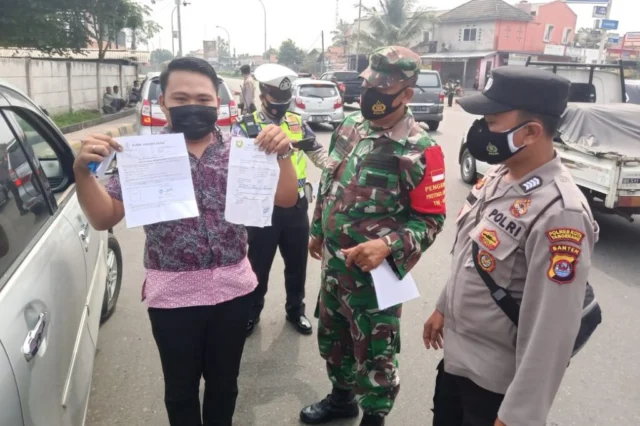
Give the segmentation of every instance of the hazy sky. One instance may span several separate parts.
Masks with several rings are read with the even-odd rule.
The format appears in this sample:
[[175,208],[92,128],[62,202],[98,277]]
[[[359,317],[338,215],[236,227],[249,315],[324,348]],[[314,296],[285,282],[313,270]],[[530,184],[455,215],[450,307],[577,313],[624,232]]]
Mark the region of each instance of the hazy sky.
[[[183,53],[202,48],[202,39],[214,39],[218,36],[227,37],[225,32],[215,26],[225,27],[229,31],[232,49],[236,48],[236,53],[262,54],[264,41],[263,10],[258,0],[187,0],[190,4],[182,9]],[[335,27],[336,0],[262,0],[267,10],[267,44],[277,49],[283,40],[291,37],[302,49],[321,48],[321,31],[325,31],[325,46],[331,43],[331,32]],[[175,0],[156,0],[152,18],[163,27],[161,34],[153,39],[148,47],[171,49],[171,13],[175,5]],[[634,25],[632,16],[640,17],[640,0],[613,0],[612,14],[611,19],[620,20],[620,34],[631,31],[640,31],[640,21]],[[340,18],[351,22],[358,17],[357,0],[339,0],[340,5],[339,10]],[[593,5],[571,5],[578,15],[578,27],[591,26],[593,21],[591,17]],[[466,2],[465,0],[418,0],[421,5],[438,9],[450,9]],[[375,5],[378,0],[363,0],[363,5]],[[151,0],[137,0],[142,3],[151,5]],[[511,4],[519,0],[509,0]],[[176,42],[175,51],[179,50]]]

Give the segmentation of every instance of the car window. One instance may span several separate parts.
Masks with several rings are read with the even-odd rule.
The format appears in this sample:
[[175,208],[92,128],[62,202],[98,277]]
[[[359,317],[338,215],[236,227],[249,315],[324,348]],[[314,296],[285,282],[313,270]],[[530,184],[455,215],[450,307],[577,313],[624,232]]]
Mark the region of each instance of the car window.
[[322,98],[337,97],[338,93],[335,87],[331,86],[321,85],[304,85],[300,87],[299,92],[299,96],[306,97],[318,97]]
[[340,81],[347,81],[356,80],[359,78],[359,74],[354,72],[337,72],[333,75]]
[[227,86],[224,82],[219,85],[218,91],[218,95],[220,99],[221,105],[227,105],[229,104],[231,99],[231,95]]
[[159,101],[159,97],[161,93],[161,88],[159,79],[156,78],[149,81],[148,83],[149,85],[146,100],[153,104],[157,104]]
[[36,236],[48,218],[49,214],[46,200],[42,193],[37,177],[27,160],[29,156],[34,164],[38,163],[33,151],[29,147],[25,147],[19,142],[11,131],[6,120],[7,116],[0,113],[0,276],[4,276],[16,260]]
[[596,89],[593,84],[585,83],[578,83],[572,82],[571,84],[569,97],[568,102],[590,103],[596,103]]
[[17,131],[21,131],[20,138],[24,143],[23,145],[24,149],[29,151],[35,160],[34,165],[41,173],[42,181],[46,186],[45,190],[62,187],[66,180],[62,167],[57,155],[48,141],[25,119],[13,111],[5,111],[10,122],[12,121],[17,124]]
[[636,104],[640,104],[640,85],[636,85],[628,84],[626,86],[626,90],[628,98],[628,102],[631,103]]
[[416,86],[424,88],[437,88],[441,87],[441,83],[438,74],[432,73],[420,73],[416,82]]

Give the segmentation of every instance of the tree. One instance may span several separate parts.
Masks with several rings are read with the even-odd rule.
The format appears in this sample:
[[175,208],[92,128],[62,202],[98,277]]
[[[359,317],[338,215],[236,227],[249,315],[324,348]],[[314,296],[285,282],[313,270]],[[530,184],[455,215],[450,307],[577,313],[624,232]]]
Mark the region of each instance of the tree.
[[153,51],[152,50],[150,61],[154,64],[160,64],[173,59],[173,55],[171,51],[164,49],[157,49]]
[[221,58],[228,58],[230,54],[228,41],[219,36],[217,38],[217,43],[218,57]]
[[601,39],[601,35],[600,31],[589,28],[580,28],[576,33],[574,40],[574,45],[578,47],[592,49],[598,49],[600,45]]
[[300,66],[304,61],[306,57],[305,51],[297,46],[291,39],[286,39],[288,40],[283,41],[280,47],[278,54],[278,63],[289,66],[296,67]]
[[69,51],[77,52],[86,47],[90,37],[85,28],[85,12],[89,0],[19,0],[4,5],[0,14],[0,47],[31,48],[51,54],[62,55]]
[[378,0],[379,8],[363,6],[363,10],[370,21],[371,31],[360,31],[360,44],[367,52],[383,46],[398,45],[409,47],[412,42],[416,40],[416,35],[421,34],[422,30],[437,23],[437,19],[427,8],[417,7],[417,0]]
[[129,3],[127,12],[128,12],[125,23],[125,28],[128,28],[131,32],[131,50],[137,50],[137,43],[146,43],[159,32],[162,28],[159,24],[154,21],[148,19],[152,11],[150,7],[146,5],[141,5],[138,3]]
[[265,59],[269,59],[271,55],[277,55],[279,51],[271,47],[263,54],[263,58]]
[[349,45],[352,41],[353,37],[351,33],[351,27],[349,23],[344,21],[341,19],[338,24],[335,30],[331,31],[332,37],[332,42],[334,46],[343,47],[345,54],[346,54]]

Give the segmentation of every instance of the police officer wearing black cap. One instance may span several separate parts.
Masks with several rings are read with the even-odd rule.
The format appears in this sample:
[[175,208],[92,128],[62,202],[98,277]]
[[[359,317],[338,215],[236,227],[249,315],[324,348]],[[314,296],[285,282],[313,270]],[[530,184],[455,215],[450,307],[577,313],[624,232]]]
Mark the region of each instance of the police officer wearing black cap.
[[434,426],[540,426],[545,424],[549,411],[573,352],[581,322],[589,269],[598,229],[586,200],[554,150],[553,140],[568,99],[571,82],[550,72],[535,68],[510,66],[495,69],[483,93],[459,99],[458,103],[467,112],[485,117],[474,123],[467,136],[467,147],[475,159],[495,165],[472,189],[456,221],[457,230],[450,277],[438,301],[434,312],[425,324],[423,337],[426,348],[444,349],[444,359],[438,367],[434,400]]

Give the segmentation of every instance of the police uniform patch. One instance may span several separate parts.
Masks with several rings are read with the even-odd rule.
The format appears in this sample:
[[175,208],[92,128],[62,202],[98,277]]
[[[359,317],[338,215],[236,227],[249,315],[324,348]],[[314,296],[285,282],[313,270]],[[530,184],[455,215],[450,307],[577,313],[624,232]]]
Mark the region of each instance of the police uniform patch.
[[491,143],[489,143],[486,149],[489,155],[493,155],[494,156],[499,154],[498,149],[496,146]]
[[500,242],[496,230],[491,230],[483,229],[480,235],[480,241],[484,246],[490,250],[495,250],[499,246]]
[[531,199],[519,199],[514,202],[510,209],[510,213],[516,218],[519,218],[527,213],[531,204]]
[[575,278],[578,260],[577,259],[581,251],[581,250],[571,246],[561,245],[551,246],[551,255],[550,266],[547,273],[549,279],[561,285],[573,282]]
[[483,270],[487,272],[492,272],[495,270],[496,266],[495,258],[489,253],[485,251],[480,251],[478,254],[478,263]]
[[286,77],[280,82],[279,87],[279,89],[283,91],[290,90],[291,88],[291,82],[289,78],[287,77]]
[[475,188],[477,190],[479,190],[483,188],[486,182],[486,178],[482,178],[476,183]]
[[290,131],[294,133],[297,133],[301,131],[301,127],[298,121],[295,116],[289,115],[286,117],[286,121]]
[[555,228],[557,229],[552,229],[546,232],[546,234],[550,242],[553,243],[564,241],[571,242],[581,245],[585,235],[580,231],[570,228]]
[[426,166],[425,172],[421,183],[413,190],[409,193],[411,202],[411,206],[415,211],[426,214],[446,214],[446,207],[445,196],[446,192],[445,183],[445,172],[444,157],[441,147],[436,145],[425,148],[424,155]]
[[529,193],[538,188],[542,186],[543,182],[543,181],[540,177],[536,176],[535,176],[524,182],[519,185],[521,188],[525,193]]

